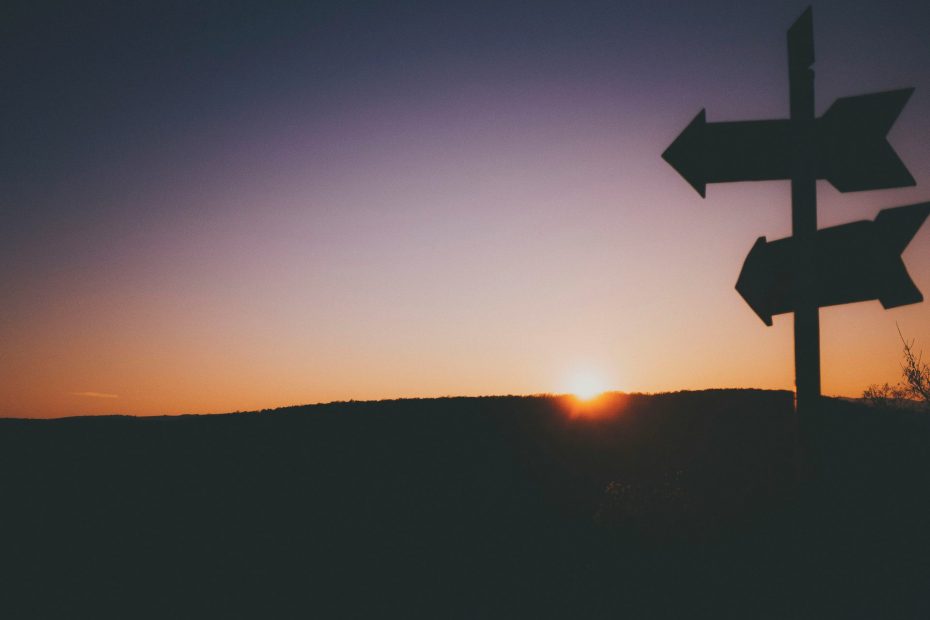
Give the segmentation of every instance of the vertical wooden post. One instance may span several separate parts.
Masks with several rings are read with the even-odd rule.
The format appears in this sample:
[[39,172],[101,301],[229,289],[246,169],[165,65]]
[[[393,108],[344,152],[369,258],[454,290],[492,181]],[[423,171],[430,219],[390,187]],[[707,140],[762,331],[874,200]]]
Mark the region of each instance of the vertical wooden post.
[[792,209],[792,233],[797,241],[796,271],[799,284],[797,306],[794,316],[795,367],[796,375],[796,407],[802,471],[809,473],[811,466],[811,444],[821,392],[820,377],[819,313],[816,297],[815,240],[817,229],[816,181],[817,176],[814,131],[815,116],[814,103],[814,73],[811,67],[814,61],[812,15],[809,7],[788,30],[788,42],[790,98],[790,116],[792,123],[791,189]]

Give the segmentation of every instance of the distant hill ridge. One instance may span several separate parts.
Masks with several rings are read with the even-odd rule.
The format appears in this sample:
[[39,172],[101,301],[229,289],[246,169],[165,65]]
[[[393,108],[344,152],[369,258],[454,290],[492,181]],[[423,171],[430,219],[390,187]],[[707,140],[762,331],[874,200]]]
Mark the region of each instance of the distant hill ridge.
[[[54,418],[14,418],[0,416],[0,420],[57,420],[75,418],[130,418],[153,419],[171,417],[183,417],[207,415],[214,416],[268,413],[289,413],[303,411],[324,410],[328,408],[340,408],[346,405],[367,406],[383,403],[424,403],[467,400],[479,400],[477,401],[516,399],[575,399],[572,394],[541,393],[537,394],[517,395],[442,396],[434,397],[403,397],[384,399],[360,400],[350,399],[308,404],[292,405],[255,410],[199,414],[185,413],[137,416],[131,414],[107,413],[85,415],[65,416]],[[714,394],[737,393],[794,395],[792,391],[752,388],[710,388],[698,390],[683,390],[651,393],[645,392],[632,392],[610,391],[602,393],[603,396],[619,395],[638,398],[651,397],[665,397],[686,394]]]

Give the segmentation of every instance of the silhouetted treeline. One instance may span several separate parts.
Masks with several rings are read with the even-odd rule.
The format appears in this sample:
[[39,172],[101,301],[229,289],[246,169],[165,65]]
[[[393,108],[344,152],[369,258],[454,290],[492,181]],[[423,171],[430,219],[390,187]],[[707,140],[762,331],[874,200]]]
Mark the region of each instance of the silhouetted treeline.
[[926,615],[930,588],[930,416],[828,400],[816,428],[819,478],[799,487],[795,481],[792,393],[726,390],[656,395],[609,395],[587,411],[568,397],[486,397],[339,403],[217,416],[75,418],[50,421],[0,420],[0,472],[2,503],[4,617],[182,616],[323,617],[602,617],[606,616],[891,617]]

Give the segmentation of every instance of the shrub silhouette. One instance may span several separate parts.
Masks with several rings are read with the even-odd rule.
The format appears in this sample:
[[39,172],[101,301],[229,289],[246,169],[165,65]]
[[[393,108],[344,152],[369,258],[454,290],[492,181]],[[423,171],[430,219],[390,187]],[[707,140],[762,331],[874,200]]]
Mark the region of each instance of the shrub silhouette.
[[900,407],[920,403],[925,409],[930,403],[930,365],[922,361],[922,351],[915,352],[913,338],[910,342],[904,337],[899,328],[898,332],[903,345],[902,380],[893,385],[886,383],[880,386],[876,384],[870,385],[863,393],[862,397],[872,405],[880,407]]
[[863,391],[862,398],[867,401],[870,405],[882,408],[891,407],[898,408],[905,405],[910,399],[910,393],[902,383],[892,385],[887,382],[881,385],[874,384],[870,386]]

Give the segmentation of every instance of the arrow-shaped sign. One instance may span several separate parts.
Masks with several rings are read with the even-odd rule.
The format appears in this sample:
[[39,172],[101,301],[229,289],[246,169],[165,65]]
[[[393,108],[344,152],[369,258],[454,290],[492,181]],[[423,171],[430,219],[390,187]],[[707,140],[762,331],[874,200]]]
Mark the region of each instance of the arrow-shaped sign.
[[837,99],[822,117],[810,124],[786,119],[778,120],[707,123],[703,109],[661,156],[671,165],[705,198],[706,183],[790,179],[793,147],[798,134],[815,152],[816,177],[827,180],[841,192],[881,189],[914,185],[915,181],[886,139],[886,135],[914,90],[904,89]]
[[909,276],[900,255],[930,213],[930,202],[881,210],[874,221],[859,221],[820,230],[816,234],[813,266],[797,265],[797,240],[793,236],[766,243],[766,237],[759,237],[745,261],[736,286],[737,291],[767,325],[772,325],[772,315],[795,311],[799,298],[798,275],[799,269],[813,269],[817,281],[815,302],[820,307],[876,299],[887,309],[922,301],[923,297]]

